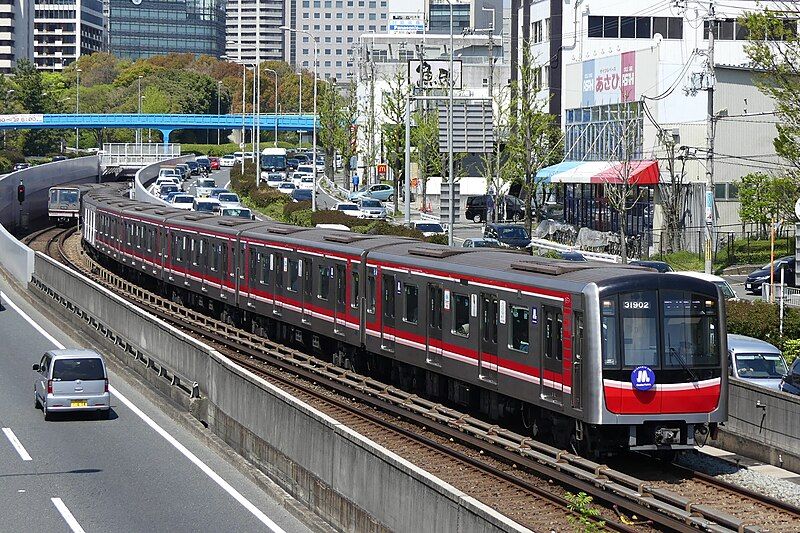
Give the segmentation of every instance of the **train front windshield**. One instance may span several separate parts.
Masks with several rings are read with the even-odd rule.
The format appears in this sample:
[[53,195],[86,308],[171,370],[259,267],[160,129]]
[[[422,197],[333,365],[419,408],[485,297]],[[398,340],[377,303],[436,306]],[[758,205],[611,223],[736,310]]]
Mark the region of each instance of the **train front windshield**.
[[651,368],[674,369],[719,367],[720,363],[720,315],[716,299],[706,295],[676,290],[650,290],[635,292],[629,292],[601,298],[601,337],[603,364],[604,368],[614,369],[647,366]]
[[62,190],[60,192],[59,201],[63,203],[77,203],[79,199],[79,192],[76,190]]

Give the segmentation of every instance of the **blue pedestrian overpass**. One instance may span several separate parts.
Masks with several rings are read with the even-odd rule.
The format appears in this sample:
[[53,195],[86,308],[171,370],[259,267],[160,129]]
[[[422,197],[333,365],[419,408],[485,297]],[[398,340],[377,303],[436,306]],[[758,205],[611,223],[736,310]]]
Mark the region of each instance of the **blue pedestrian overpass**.
[[[162,133],[164,143],[168,143],[170,134],[175,130],[200,129],[235,130],[244,127],[248,129],[253,127],[254,115],[250,114],[205,115],[197,114],[19,114],[17,115],[0,115],[0,129],[90,129],[107,128],[152,129],[158,130]],[[259,122],[262,132],[274,131],[276,119],[279,131],[311,131],[314,124],[313,114],[273,114],[261,113]]]

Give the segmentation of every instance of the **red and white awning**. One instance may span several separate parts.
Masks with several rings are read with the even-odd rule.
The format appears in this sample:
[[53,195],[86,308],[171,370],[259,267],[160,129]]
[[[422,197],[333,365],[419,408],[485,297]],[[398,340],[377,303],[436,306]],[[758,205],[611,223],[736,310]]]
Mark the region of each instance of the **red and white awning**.
[[537,174],[537,178],[542,178],[551,183],[617,184],[622,183],[623,176],[627,175],[629,184],[648,186],[659,184],[659,173],[658,162],[654,160],[642,160],[628,162],[629,168],[624,168],[625,163],[615,162],[587,161],[566,161],[540,170]]

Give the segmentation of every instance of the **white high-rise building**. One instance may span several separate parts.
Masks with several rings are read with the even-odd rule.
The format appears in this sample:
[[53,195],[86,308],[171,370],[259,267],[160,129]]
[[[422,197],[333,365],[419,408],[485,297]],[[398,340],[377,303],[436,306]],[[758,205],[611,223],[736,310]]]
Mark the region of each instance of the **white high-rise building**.
[[33,37],[34,41],[34,61],[39,69],[60,71],[82,55],[106,49],[105,23],[102,0],[36,0]]
[[[226,40],[225,53],[229,60],[239,63],[254,64],[256,55],[257,26],[256,22],[257,4],[256,0],[228,0],[226,8]],[[284,60],[284,39],[288,39],[280,27],[285,24],[284,19],[286,12],[284,0],[258,0],[260,15],[260,54],[262,61],[279,60]]]
[[19,60],[26,59],[33,61],[33,38],[34,4],[33,0],[0,0],[0,73],[9,74]]

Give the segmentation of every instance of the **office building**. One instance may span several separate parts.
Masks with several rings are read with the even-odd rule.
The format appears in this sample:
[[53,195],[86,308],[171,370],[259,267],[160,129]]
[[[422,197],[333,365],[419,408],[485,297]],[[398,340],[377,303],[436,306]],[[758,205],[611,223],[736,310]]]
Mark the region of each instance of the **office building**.
[[34,4],[33,0],[0,0],[0,32],[5,36],[0,42],[0,73],[9,74],[19,61],[25,59],[33,62],[33,52]]
[[171,53],[187,53],[199,55],[204,54],[219,57],[225,53],[225,0],[109,0],[110,27],[110,49],[115,56],[130,59],[136,59]]
[[[229,60],[240,63],[253,64],[256,56],[257,12],[256,0],[228,0],[226,11],[226,55]],[[259,0],[260,24],[260,54],[262,61],[284,60],[284,39],[289,39],[280,27],[285,24],[284,19],[286,12],[283,0]]]
[[[491,27],[498,28],[502,27],[503,8],[504,0],[452,0],[454,34],[459,34],[465,31]],[[426,30],[432,34],[450,34],[450,13],[451,5],[448,0],[425,0],[425,12],[428,25]],[[491,21],[494,15],[494,23]]]
[[61,70],[81,56],[105,49],[105,25],[103,13],[103,5],[101,0],[36,0],[35,5],[34,32],[34,60],[39,69],[56,71]]

